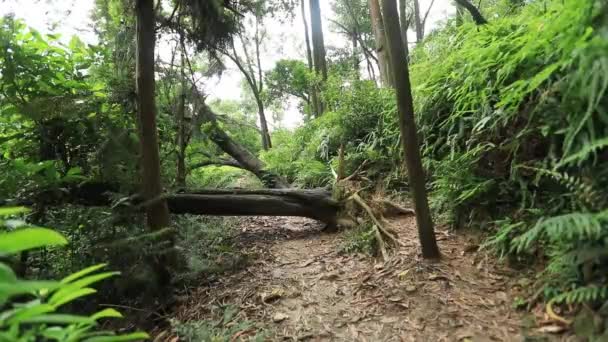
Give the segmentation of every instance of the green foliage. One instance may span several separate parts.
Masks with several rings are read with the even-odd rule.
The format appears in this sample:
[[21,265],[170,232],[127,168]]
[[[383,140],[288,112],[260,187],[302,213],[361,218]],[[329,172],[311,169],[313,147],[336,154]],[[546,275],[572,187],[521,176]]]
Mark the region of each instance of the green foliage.
[[349,231],[345,234],[343,243],[341,245],[341,251],[348,253],[363,253],[371,256],[376,255],[377,249],[377,241],[375,235],[374,228],[370,226],[361,226],[357,228]]
[[271,102],[280,103],[285,103],[289,96],[297,97],[302,102],[300,106],[306,114],[310,115],[310,109],[307,107],[310,106],[310,91],[315,81],[315,75],[309,71],[308,67],[304,62],[297,60],[281,60],[276,63],[274,68],[265,74],[265,79],[267,86],[267,96]]
[[[97,292],[89,286],[119,273],[113,272],[99,272],[105,265],[92,266],[70,275],[59,281],[20,280],[6,263],[0,263],[0,304],[4,308],[0,315],[0,339],[4,341],[37,341],[42,339],[53,341],[105,341],[110,342],[142,340],[147,339],[148,335],[144,333],[134,333],[121,335],[98,329],[100,321],[109,318],[122,318],[121,314],[113,309],[105,309],[88,316],[63,313],[59,309],[65,305]],[[17,253],[43,247],[63,245],[68,241],[60,234],[47,228],[31,227],[23,227],[0,234],[0,254],[4,257]],[[25,212],[24,208],[1,208],[0,218]]]
[[451,224],[463,224],[462,218],[469,218],[468,223],[499,227],[487,244],[498,249],[501,254],[542,255],[548,257],[548,266],[542,276],[547,296],[570,302],[600,301],[605,298],[606,249],[608,230],[606,219],[607,197],[602,190],[608,183],[606,149],[608,127],[606,118],[608,81],[606,74],[608,43],[605,38],[608,27],[605,3],[593,0],[583,1],[560,1],[532,2],[509,13],[501,2],[487,10],[501,14],[492,19],[490,24],[478,29],[467,23],[457,27],[451,23],[432,35],[412,52],[412,80],[415,87],[415,102],[422,139],[425,165],[432,175],[432,202]]
[[177,216],[175,225],[180,227],[179,239],[177,244],[187,264],[187,269],[177,277],[187,281],[196,281],[203,277],[208,281],[225,272],[238,270],[245,266],[247,262],[246,258],[236,246],[236,222],[233,218],[192,216],[186,215]]
[[[172,324],[174,333],[181,339],[188,341],[215,342],[226,342],[234,340],[234,336],[240,332],[258,328],[251,322],[239,319],[238,315],[238,308],[228,306],[223,308],[218,308],[220,318],[216,321],[207,321],[183,322],[173,321]],[[266,335],[264,331],[256,332],[254,336],[249,336],[247,341],[262,341],[266,340]]]

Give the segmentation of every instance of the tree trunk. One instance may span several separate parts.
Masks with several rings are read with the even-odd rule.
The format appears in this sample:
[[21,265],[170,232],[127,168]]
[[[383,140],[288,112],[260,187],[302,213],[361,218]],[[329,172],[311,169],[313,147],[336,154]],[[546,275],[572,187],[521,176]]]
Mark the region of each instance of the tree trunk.
[[406,0],[399,0],[400,25],[400,30],[402,38],[405,53],[407,58],[409,59],[409,49],[407,31],[408,31],[409,23],[407,16],[407,11]]
[[414,204],[419,236],[421,244],[423,257],[428,258],[436,258],[440,256],[436,240],[425,187],[425,176],[422,166],[413,109],[413,101],[409,76],[408,63],[403,63],[405,56],[397,12],[396,0],[383,0],[383,11],[386,28],[387,45],[391,64],[394,72],[393,74],[398,106],[401,137],[408,175],[409,183],[412,189],[412,197]]
[[356,31],[352,33],[351,39],[353,50],[353,69],[355,73],[354,75],[355,79],[359,80],[360,78],[360,61],[358,49],[358,36],[357,38],[358,33]]
[[237,189],[233,190],[204,190],[182,194],[169,195],[165,197],[168,202],[171,212],[175,214],[192,214],[226,216],[288,216],[307,217],[321,221],[333,227],[337,224],[337,217],[341,208],[340,204],[331,198],[331,193],[323,189],[310,190],[290,189],[281,190],[275,189],[247,190]]
[[416,35],[417,43],[419,43],[423,40],[424,36],[424,28],[422,24],[422,20],[420,14],[420,7],[419,0],[413,0],[414,14],[415,27],[416,31]]
[[[137,0],[136,10],[137,20],[137,54],[136,77],[138,112],[138,124],[140,136],[142,168],[142,193],[145,199],[155,198],[162,193],[159,151],[156,122],[154,53],[155,47],[155,21],[153,0]],[[147,224],[153,231],[169,225],[169,213],[165,201],[159,201],[147,208]]]
[[[309,71],[313,73],[314,67],[310,39],[309,34],[309,30],[308,23],[306,18],[305,1],[307,0],[301,0],[301,13],[303,22],[305,37],[306,50],[306,54],[308,65]],[[319,107],[319,103],[317,91],[314,85],[310,90],[310,95],[311,99],[309,102],[309,108],[313,117],[317,117],[321,114],[318,111]]]
[[390,74],[391,74],[386,52],[386,46],[385,29],[380,6],[378,0],[369,0],[370,12],[372,24],[372,27],[375,37],[376,50],[380,75],[380,82],[383,87],[391,86],[392,82]]
[[185,161],[186,139],[185,119],[186,95],[185,61],[184,40],[183,33],[180,38],[181,40],[181,65],[180,67],[181,87],[178,107],[177,110],[177,157],[176,180],[176,185],[179,187],[185,187],[186,183],[186,168]]
[[272,147],[271,139],[267,122],[263,103],[261,99],[261,94],[255,94],[256,102],[258,106],[258,111],[260,122],[260,128],[262,144],[263,149],[267,151]]
[[[326,59],[326,54],[324,42],[324,38],[319,0],[310,0],[311,29],[312,33],[313,57],[315,73],[321,76],[323,83],[327,80],[328,75]],[[319,90],[318,86],[312,94],[316,94],[317,104],[316,112],[318,116],[323,115],[325,105],[318,95]]]
[[471,15],[474,21],[478,25],[482,25],[487,24],[487,20],[483,16],[477,7],[467,0],[455,0],[457,4],[457,21],[459,17],[462,23],[462,8],[466,9]]
[[284,188],[288,187],[287,182],[281,177],[265,169],[264,163],[242,146],[236,142],[225,132],[221,129],[217,123],[217,115],[207,105],[203,104],[199,114],[204,122],[210,123],[211,127],[209,137],[217,146],[237,161],[244,169],[249,171],[256,175],[268,188]]

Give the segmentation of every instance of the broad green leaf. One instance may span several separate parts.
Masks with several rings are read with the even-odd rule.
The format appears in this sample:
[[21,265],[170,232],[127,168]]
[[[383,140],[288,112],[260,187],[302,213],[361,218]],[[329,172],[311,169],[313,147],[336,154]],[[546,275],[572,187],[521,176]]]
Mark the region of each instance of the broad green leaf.
[[94,337],[84,340],[84,342],[119,342],[130,341],[145,340],[151,338],[148,334],[141,332],[131,333],[131,334],[115,336],[104,336]]
[[98,312],[90,317],[96,321],[102,318],[123,318],[123,316],[121,313],[114,309],[109,308]]
[[119,272],[106,272],[95,275],[89,276],[73,282],[68,285],[63,287],[52,295],[49,301],[52,302],[62,302],[64,298],[68,296],[72,293],[78,290],[105,279],[119,274]]
[[0,207],[0,217],[5,217],[10,216],[27,213],[31,210],[25,207]]
[[7,265],[3,263],[0,263],[0,283],[14,283],[18,280],[15,274],[11,268]]
[[47,228],[41,228],[33,227],[31,228],[25,228],[2,234],[0,234],[0,254],[14,254],[23,251],[47,246],[64,245],[69,242],[59,233]]
[[41,333],[42,336],[48,339],[59,341],[64,341],[67,333],[66,329],[62,327],[53,326],[45,329]]
[[17,310],[6,320],[9,325],[23,322],[28,319],[44,314],[51,312],[55,310],[54,306],[47,304],[39,304],[29,307],[25,307]]
[[100,264],[88,267],[82,270],[72,274],[68,276],[61,280],[61,283],[64,284],[70,283],[89,274],[98,270],[108,265],[104,263],[105,264]]
[[59,324],[94,324],[95,322],[91,317],[85,316],[74,315],[64,314],[42,314],[34,317],[29,318],[20,320],[21,323],[32,324],[38,323]]
[[74,301],[75,299],[83,297],[97,292],[95,289],[91,288],[82,288],[84,289],[77,290],[66,295],[53,301],[52,299],[48,302],[56,307],[57,307],[61,306],[67,303]]
[[42,291],[51,291],[58,287],[60,283],[55,281],[21,281],[17,281],[12,283],[4,283],[0,282],[0,304],[1,304],[12,296],[28,294],[31,294]]

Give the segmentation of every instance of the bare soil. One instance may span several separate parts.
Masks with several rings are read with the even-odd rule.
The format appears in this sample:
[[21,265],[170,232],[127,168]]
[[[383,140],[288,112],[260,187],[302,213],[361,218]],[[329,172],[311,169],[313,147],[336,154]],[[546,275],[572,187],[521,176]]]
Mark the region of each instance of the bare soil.
[[[398,233],[401,246],[393,251],[390,260],[384,261],[363,255],[341,253],[340,248],[344,241],[344,233],[329,234],[320,232],[320,224],[307,219],[256,217],[241,219],[239,246],[255,257],[246,269],[223,277],[217,282],[194,289],[182,303],[176,314],[180,321],[217,319],[217,306],[233,305],[239,309],[239,319],[251,321],[270,334],[269,340],[279,341],[545,341],[547,337],[532,337],[543,318],[541,313],[526,316],[512,307],[515,297],[527,291],[528,278],[495,261],[495,256],[479,250],[479,238],[465,233],[455,233],[439,228],[437,234],[443,256],[441,261],[433,263],[421,260],[414,217],[404,217],[390,223]],[[255,335],[254,330],[240,332],[233,337],[234,342]]]

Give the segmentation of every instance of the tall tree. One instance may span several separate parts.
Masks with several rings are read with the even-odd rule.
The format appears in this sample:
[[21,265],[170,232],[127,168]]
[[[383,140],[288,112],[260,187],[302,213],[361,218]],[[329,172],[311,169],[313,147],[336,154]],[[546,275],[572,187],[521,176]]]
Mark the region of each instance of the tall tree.
[[[309,34],[309,27],[306,15],[305,2],[307,0],[301,0],[301,13],[304,27],[307,58],[308,65],[309,71],[313,72],[314,68],[313,60],[312,51]],[[310,90],[312,105],[309,107],[314,117],[318,117],[320,115],[319,110],[320,105],[317,91],[313,85]]]
[[417,42],[421,42],[423,40],[424,34],[424,27],[422,23],[422,19],[420,13],[420,7],[419,0],[413,0],[414,19],[415,23],[416,36]]
[[370,13],[372,21],[372,26],[375,37],[376,51],[381,84],[384,86],[390,86],[391,84],[390,68],[387,57],[386,46],[386,40],[384,22],[382,16],[382,14],[378,0],[369,0]]
[[367,69],[370,79],[375,79],[374,67],[372,62],[377,64],[377,59],[374,54],[374,42],[372,30],[372,22],[370,18],[368,0],[336,0],[333,4],[334,17],[331,21],[336,27],[337,31],[350,39],[352,44],[353,67],[357,72],[354,77],[359,76],[361,53],[365,59],[367,65]]
[[408,64],[403,62],[406,58],[401,36],[396,0],[383,0],[383,11],[385,23],[387,44],[390,60],[392,67],[398,107],[402,143],[415,210],[419,236],[421,244],[423,257],[428,258],[439,258],[440,255],[434,232],[433,222],[430,213],[425,185],[425,176],[422,165],[413,108],[413,101]]
[[434,4],[435,0],[431,0],[429,6],[423,16],[421,14],[421,10],[419,0],[413,0],[413,12],[416,35],[417,42],[421,42],[425,35],[425,28],[428,17],[432,8]]
[[[326,54],[322,24],[319,0],[310,0],[311,29],[312,33],[313,57],[315,72],[319,77],[320,75],[324,83],[327,79],[328,75],[326,58]],[[324,105],[320,98],[318,102],[317,114],[322,115],[324,111]]]
[[[141,151],[142,193],[145,199],[150,200],[161,195],[162,191],[160,168],[159,148],[156,121],[155,86],[155,64],[154,60],[155,42],[155,25],[154,0],[137,0],[136,5],[137,30],[136,73],[138,125],[140,136]],[[169,226],[169,213],[166,201],[155,201],[153,205],[148,206],[146,210],[148,226],[154,230]]]
[[[263,99],[264,83],[263,72],[261,62],[261,51],[264,40],[267,38],[267,33],[263,25],[264,5],[262,2],[256,10],[247,26],[242,25],[240,30],[236,34],[240,42],[240,49],[237,48],[233,40],[228,49],[220,49],[220,52],[233,61],[244,77],[247,84],[252,93],[257,106],[262,144],[263,147],[266,151],[272,147],[271,139],[266,116],[265,104]],[[252,44],[253,48],[253,54],[249,49]]]
[[409,56],[409,49],[407,33],[410,24],[409,19],[407,13],[407,0],[399,0],[399,6],[400,24],[401,34],[405,52],[406,53],[406,57]]
[[186,108],[186,81],[185,66],[186,62],[185,39],[184,35],[180,33],[180,80],[181,82],[177,109],[176,113],[177,139],[176,138],[177,151],[176,185],[182,188],[186,186],[186,166],[185,161],[186,157],[187,137],[187,133],[185,116]]

